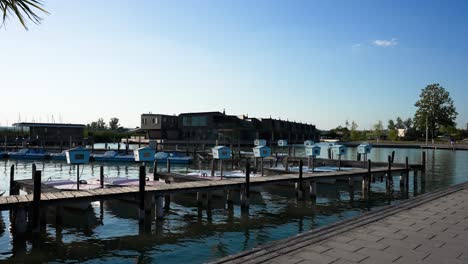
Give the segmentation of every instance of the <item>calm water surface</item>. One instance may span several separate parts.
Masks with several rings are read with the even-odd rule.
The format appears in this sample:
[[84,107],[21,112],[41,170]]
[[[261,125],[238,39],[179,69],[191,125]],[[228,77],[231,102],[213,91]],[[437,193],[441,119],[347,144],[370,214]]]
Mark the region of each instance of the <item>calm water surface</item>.
[[[299,202],[295,200],[294,188],[290,186],[275,186],[265,187],[252,194],[251,206],[248,215],[241,213],[238,205],[235,201],[233,210],[225,210],[224,204],[215,202],[210,213],[205,210],[199,211],[193,195],[178,195],[173,197],[170,210],[166,211],[164,220],[153,221],[149,230],[139,229],[136,203],[121,201],[93,202],[91,207],[87,212],[64,210],[64,227],[56,227],[54,212],[48,215],[46,230],[38,247],[32,247],[32,243],[28,237],[26,248],[22,250],[15,247],[10,233],[9,211],[0,211],[0,261],[4,262],[97,263],[201,263],[254,247],[261,244],[284,238],[360,214],[364,211],[384,205],[389,203],[383,196],[384,184],[376,183],[373,187],[374,194],[372,204],[358,201],[350,203],[349,198],[349,189],[345,183],[338,183],[334,185],[322,184],[318,186],[318,199],[315,205],[308,201]],[[426,191],[468,181],[468,151],[427,150],[428,165]],[[43,172],[43,179],[52,178],[74,179],[77,170],[73,167],[61,162],[45,161],[0,161],[0,190],[8,190],[8,183],[10,166],[14,164],[17,168],[16,178],[31,178],[31,166],[34,162]],[[374,148],[369,158],[375,161],[385,161],[393,149],[396,153],[396,162],[403,162],[406,156],[415,163],[420,161],[421,151],[417,149],[402,149]],[[105,174],[111,176],[121,176],[138,177],[138,168],[136,164],[118,164],[106,163]],[[83,166],[82,174],[85,179],[99,176],[99,163]],[[355,149],[349,147],[346,159],[356,159]],[[355,199],[359,199],[360,191],[356,188]],[[298,148],[296,154],[301,155],[304,151]],[[394,185],[398,188],[397,178]],[[178,167],[180,171],[186,167]]]

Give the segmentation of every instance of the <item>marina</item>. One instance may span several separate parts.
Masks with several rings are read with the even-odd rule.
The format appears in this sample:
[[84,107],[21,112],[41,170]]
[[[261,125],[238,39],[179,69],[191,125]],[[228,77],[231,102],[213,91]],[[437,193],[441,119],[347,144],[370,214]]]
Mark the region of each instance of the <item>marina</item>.
[[[371,195],[369,200],[362,189],[362,179],[369,171],[363,167],[363,161],[343,159],[342,165],[348,167],[352,164],[360,167],[350,170],[315,173],[303,173],[304,198],[298,200],[299,172],[282,173],[250,178],[251,187],[249,204],[247,211],[242,196],[245,186],[245,176],[240,178],[226,178],[222,180],[218,177],[209,181],[196,177],[192,178],[188,177],[186,171],[198,171],[199,164],[191,168],[177,167],[181,165],[173,164],[169,173],[167,166],[157,166],[157,175],[159,184],[155,186],[149,184],[144,188],[151,202],[146,203],[141,211],[139,202],[140,190],[139,185],[131,185],[124,187],[74,191],[54,195],[43,188],[41,203],[49,208],[45,222],[38,225],[46,227],[46,234],[56,229],[56,211],[65,212],[62,219],[64,228],[73,223],[66,223],[69,211],[73,214],[76,209],[71,209],[65,206],[71,200],[86,202],[92,210],[97,212],[97,220],[101,211],[106,212],[107,204],[124,204],[134,200],[131,204],[112,209],[117,215],[126,214],[131,215],[131,229],[135,228],[143,230],[132,238],[125,235],[119,239],[136,239],[148,232],[152,235],[152,231],[144,231],[158,223],[165,225],[175,224],[180,221],[173,218],[180,214],[185,215],[194,213],[193,217],[200,219],[203,229],[208,230],[205,224],[225,220],[214,220],[219,218],[223,219],[231,211],[234,223],[243,219],[249,219],[250,225],[255,225],[252,217],[263,219],[262,213],[257,211],[274,198],[277,205],[283,204],[275,198],[285,195],[297,203],[306,205],[309,209],[296,210],[294,204],[283,205],[283,209],[292,210],[287,214],[300,215],[327,210],[334,202],[329,205],[327,201],[346,201],[343,206],[348,207],[353,204],[366,207],[372,204],[386,203],[413,196],[413,179],[409,178],[408,193],[400,193],[400,175],[404,175],[407,170],[401,154],[396,149],[395,162],[391,171],[395,190],[391,196],[386,195],[386,177],[381,177],[384,181],[380,183],[380,177],[388,173],[388,162],[377,161],[380,153],[374,151],[368,158],[374,160],[372,174],[375,180],[371,187]],[[32,194],[34,185],[31,180],[31,170],[26,174],[18,169],[15,174],[16,181],[24,188],[28,184]],[[100,166],[86,165],[81,175],[88,181],[99,178]],[[33,204],[35,194],[18,195],[16,205],[7,205],[11,198],[2,197],[3,208],[20,205],[19,199],[27,198],[22,205]],[[413,153],[409,159],[412,163],[407,164],[411,168],[410,175],[421,168],[421,155],[416,158]],[[133,179],[132,183],[138,183],[139,165],[130,165],[132,177],[123,177],[123,179]],[[300,162],[307,164],[307,157],[288,157],[289,167]],[[311,199],[310,184],[312,180],[317,182],[316,199]],[[316,163],[335,164],[339,161],[318,157]],[[107,172],[107,166],[122,167],[113,163],[102,167],[109,179],[118,174]],[[418,173],[418,193],[423,193],[422,173]],[[432,171],[426,177],[425,188],[430,188],[434,184],[431,180]],[[319,180],[331,177],[338,179],[334,184],[323,183]],[[151,165],[144,177],[154,180]],[[161,238],[148,239],[147,243],[160,243]],[[224,166],[226,173],[230,171],[231,164],[225,161]],[[269,171],[271,162],[265,162],[265,171]],[[338,196],[329,190],[341,188]],[[227,191],[231,191],[232,204],[228,201]],[[387,149],[384,153],[391,157],[393,149]],[[75,177],[77,170],[72,170],[69,178]],[[356,178],[351,186],[349,181],[350,176]],[[432,162],[429,158],[427,167],[430,171]],[[211,166],[211,161],[205,161],[205,166]],[[145,206],[150,207],[149,214],[145,212]],[[94,176],[88,175],[93,166]],[[350,186],[355,187],[350,197]],[[157,258],[167,256],[166,254],[158,254]],[[354,151],[350,148],[347,155],[351,155]],[[42,168],[40,162],[36,168]],[[120,221],[118,217],[111,221]],[[43,227],[38,234],[43,234]],[[254,167],[252,158],[250,166]],[[234,161],[235,169],[238,163]],[[47,176],[47,166],[44,172]],[[246,167],[245,162],[240,166]],[[160,215],[158,219],[158,207]],[[17,164],[21,168],[21,163]]]

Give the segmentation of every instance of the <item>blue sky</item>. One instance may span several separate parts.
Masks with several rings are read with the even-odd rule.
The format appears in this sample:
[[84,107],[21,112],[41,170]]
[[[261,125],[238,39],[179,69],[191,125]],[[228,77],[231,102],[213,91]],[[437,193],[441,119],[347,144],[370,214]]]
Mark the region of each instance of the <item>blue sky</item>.
[[23,30],[13,18],[6,22],[6,28],[0,30],[0,60],[1,90],[0,125],[18,121],[20,114],[22,120],[50,121],[54,115],[55,121],[87,123],[102,117],[107,120],[114,116],[119,117],[122,125],[129,127],[139,126],[139,115],[145,112],[172,114],[195,111],[221,111],[225,109],[228,114],[246,114],[257,117],[272,117],[312,123],[321,129],[328,129],[355,119],[361,129],[367,129],[379,120],[386,122],[389,118],[413,116],[420,90],[430,83],[438,82],[450,92],[459,113],[457,122],[463,128],[468,121],[468,10],[468,1],[459,0],[443,1],[363,1],[292,1],[190,0],[180,1],[82,0],[78,1],[44,0],[45,8],[50,12],[41,25],[30,25],[30,31]]

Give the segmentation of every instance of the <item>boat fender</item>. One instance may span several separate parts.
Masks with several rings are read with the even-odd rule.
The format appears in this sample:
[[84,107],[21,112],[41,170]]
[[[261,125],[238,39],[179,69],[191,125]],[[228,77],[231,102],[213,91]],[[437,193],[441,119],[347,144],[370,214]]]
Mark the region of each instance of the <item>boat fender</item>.
[[146,181],[149,181],[150,180],[149,177],[146,177]]
[[202,177],[207,177],[207,173],[202,173]]
[[79,183],[82,184],[87,184],[87,181],[85,180],[80,180]]

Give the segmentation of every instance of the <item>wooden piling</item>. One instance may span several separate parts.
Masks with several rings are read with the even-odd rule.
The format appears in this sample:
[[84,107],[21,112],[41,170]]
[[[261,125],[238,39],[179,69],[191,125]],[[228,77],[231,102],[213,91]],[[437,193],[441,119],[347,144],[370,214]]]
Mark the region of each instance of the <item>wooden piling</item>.
[[421,161],[422,166],[421,169],[421,182],[423,188],[425,186],[426,178],[426,152],[424,151],[422,152]]
[[212,158],[211,163],[211,177],[214,177],[215,175],[215,160],[216,159]]
[[370,159],[366,162],[368,163],[367,182],[367,188],[368,196],[367,196],[370,201],[371,198],[371,181],[372,175],[371,171],[372,165],[372,161]]
[[155,200],[156,200],[155,207],[155,214],[157,219],[163,218],[164,214],[164,210],[163,206],[164,202],[164,199],[162,195],[156,195]]
[[233,203],[233,192],[230,190],[226,190],[226,201],[228,205]]
[[418,195],[418,170],[414,170],[413,173],[413,194],[414,196]]
[[245,183],[241,192],[241,208],[243,209],[247,209],[249,206],[250,186],[250,164],[248,159],[246,165],[246,170]]
[[392,194],[393,184],[393,180],[391,172],[391,168],[392,164],[391,160],[391,156],[389,154],[388,159],[388,168],[386,180],[386,192],[387,196],[390,196]]
[[40,203],[41,195],[41,173],[43,173],[39,170],[36,170],[34,174],[33,183],[33,192],[32,213],[32,230],[35,234],[40,232],[40,211],[41,201]]
[[[410,172],[409,159],[410,158],[406,157],[405,162],[405,170],[406,168],[405,175],[405,184],[404,182],[405,190],[405,196],[408,197],[409,191],[409,176]],[[414,174],[414,177],[416,177],[416,174]]]
[[303,163],[302,159],[300,160],[299,161],[299,178],[297,183],[296,184],[296,195],[298,199],[303,199],[303,190],[304,192],[303,183]]
[[12,210],[12,226],[14,237],[17,236],[23,237],[26,233],[27,229],[27,211],[26,207],[22,206],[18,206]]
[[103,188],[104,188],[104,167],[102,166],[100,166],[100,187]]
[[10,184],[9,195],[15,195],[19,194],[19,190],[16,185],[14,179],[15,170],[15,166],[13,165],[11,165],[10,170]]
[[223,179],[223,160],[221,159],[219,160],[220,164],[219,167],[220,165],[220,178]]
[[153,180],[155,181],[159,181],[158,169],[157,160],[154,160],[153,165]]
[[285,171],[288,172],[289,170],[289,156],[288,156],[284,158],[285,160]]
[[310,196],[313,202],[315,202],[317,197],[317,184],[315,180],[311,180],[310,183],[309,190]]
[[264,159],[262,156],[260,159],[260,163],[261,169],[260,167],[261,172],[261,176],[264,176]]
[[348,179],[349,193],[350,198],[350,202],[354,201],[354,181],[353,177],[349,177]]
[[166,164],[167,172],[170,173],[171,173],[171,162],[169,158],[169,156],[166,160]]
[[75,165],[77,166],[77,190],[79,191],[80,182],[79,169],[79,164]]
[[138,193],[139,199],[139,222],[142,223],[144,222],[145,216],[145,191],[146,177],[145,173],[146,171],[144,166],[140,166],[139,169],[139,195]]
[[[169,210],[170,208],[171,199],[171,195],[170,194],[166,194],[165,196],[164,194],[164,208],[165,210]],[[167,184],[171,184],[172,183],[168,180],[165,180],[166,185]]]

